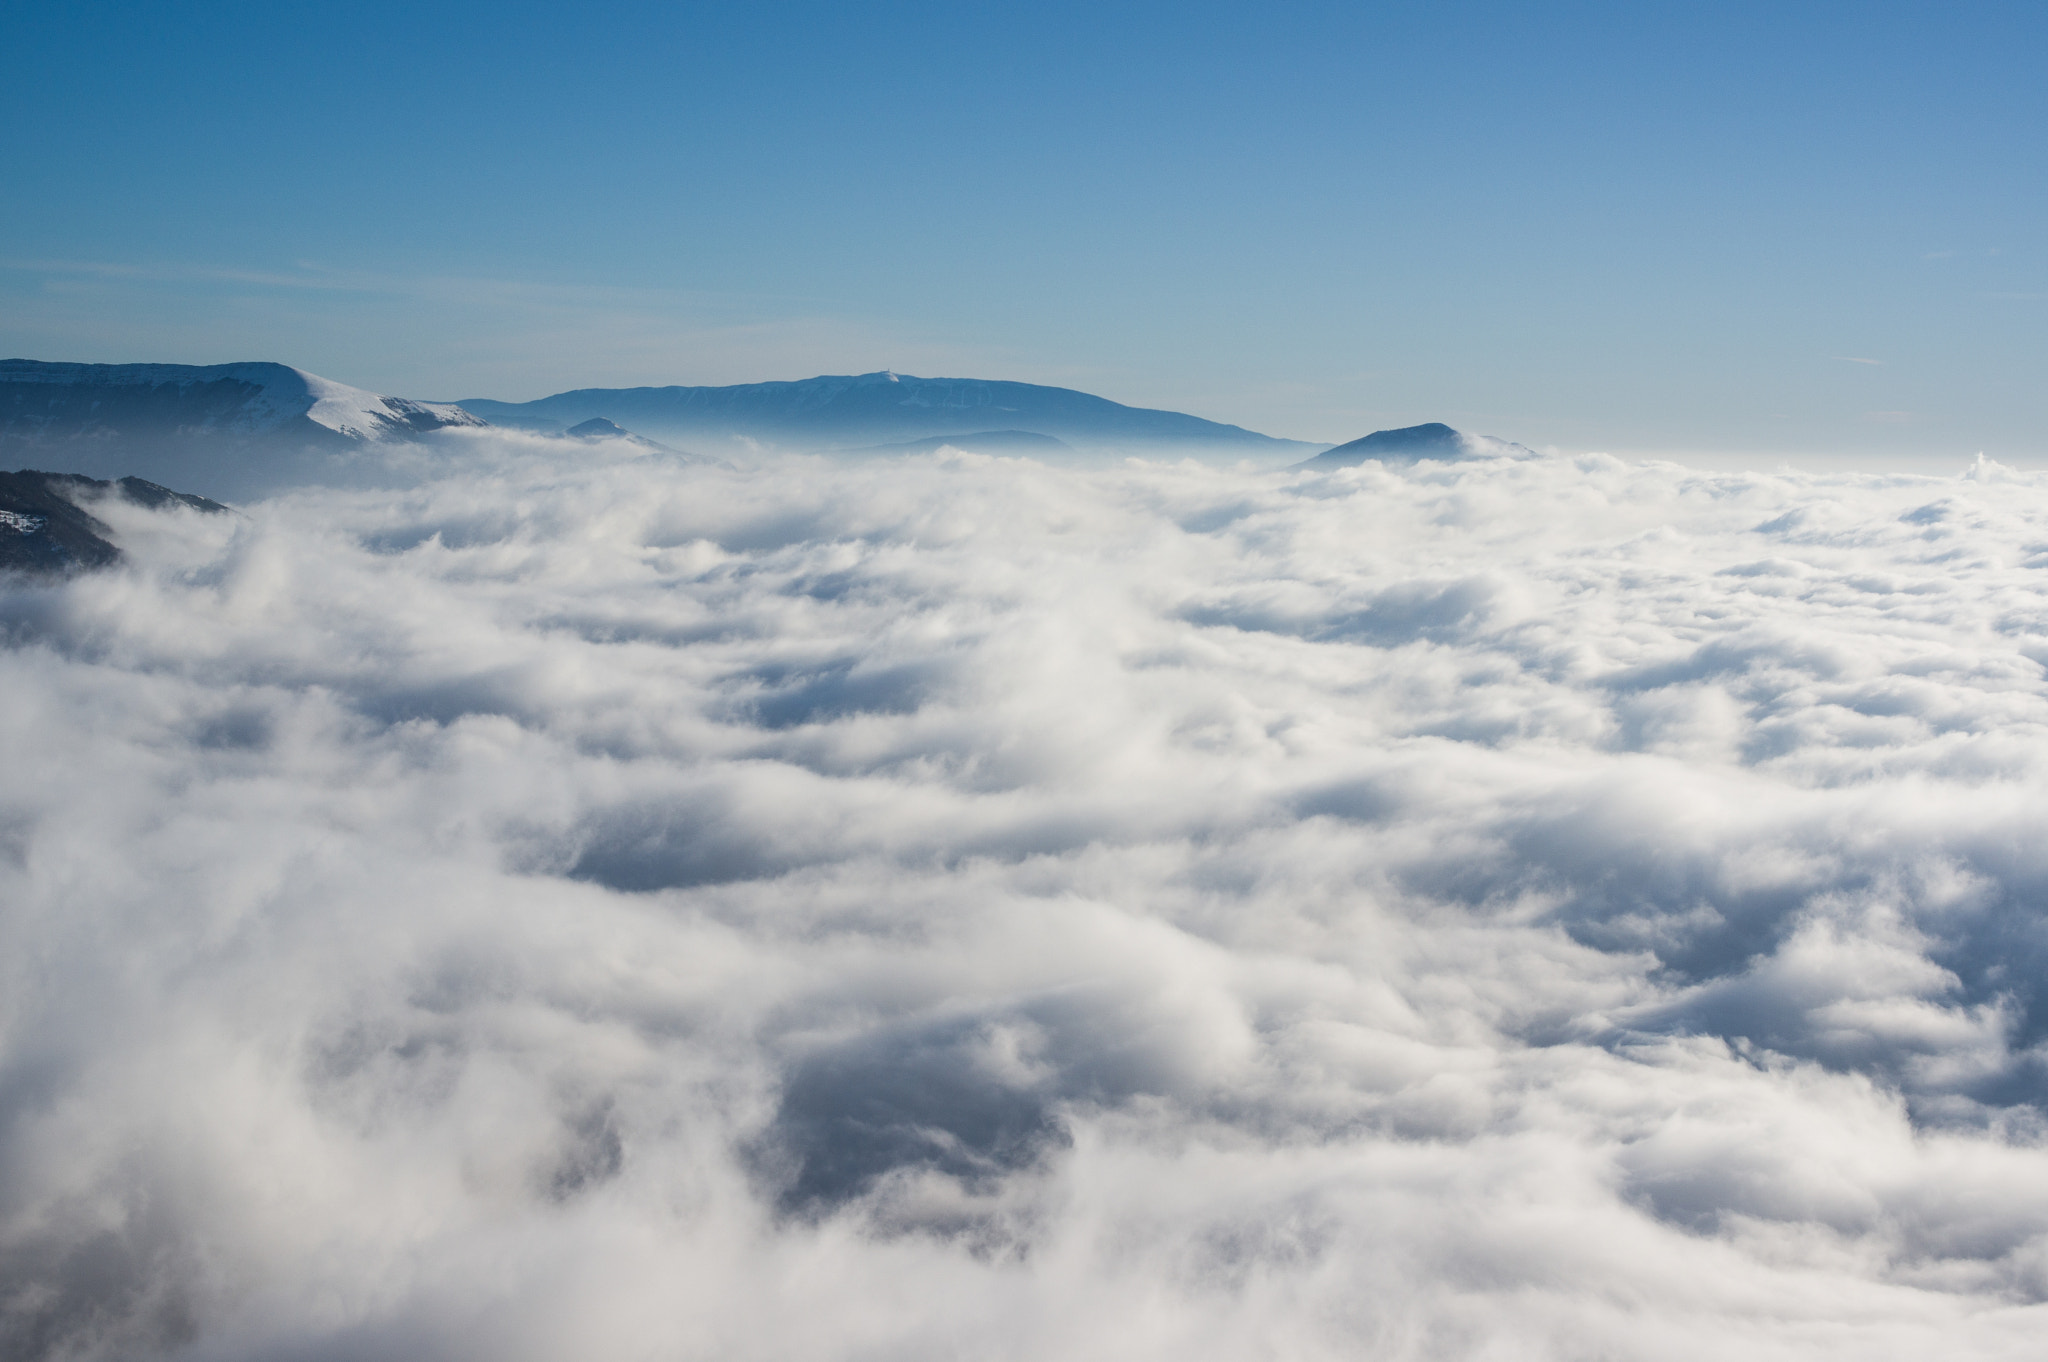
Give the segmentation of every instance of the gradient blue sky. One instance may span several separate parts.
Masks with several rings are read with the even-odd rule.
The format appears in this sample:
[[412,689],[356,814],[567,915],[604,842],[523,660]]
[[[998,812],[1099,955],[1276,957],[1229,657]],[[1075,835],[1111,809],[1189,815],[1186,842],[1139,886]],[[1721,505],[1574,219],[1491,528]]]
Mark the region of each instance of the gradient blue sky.
[[1053,382],[1313,440],[1427,419],[1570,450],[2048,460],[2047,7],[2041,4],[828,5],[466,5],[9,5],[0,16],[8,142],[0,207],[0,352],[54,360],[287,361],[341,380],[410,396],[527,398],[573,386],[735,382],[881,369]]

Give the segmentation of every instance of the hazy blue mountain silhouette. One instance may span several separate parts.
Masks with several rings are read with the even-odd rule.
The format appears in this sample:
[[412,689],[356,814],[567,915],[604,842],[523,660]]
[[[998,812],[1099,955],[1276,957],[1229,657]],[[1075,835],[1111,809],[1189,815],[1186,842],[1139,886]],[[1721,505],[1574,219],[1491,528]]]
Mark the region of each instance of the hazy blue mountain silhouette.
[[600,417],[655,437],[698,445],[764,445],[803,450],[842,450],[957,437],[964,431],[1007,431],[1050,436],[1078,449],[1194,447],[1256,455],[1314,449],[1313,443],[1281,439],[1178,412],[1131,407],[1075,390],[1008,381],[921,377],[883,372],[719,387],[657,387],[575,390],[524,403],[465,398],[457,405],[495,424],[557,431]]

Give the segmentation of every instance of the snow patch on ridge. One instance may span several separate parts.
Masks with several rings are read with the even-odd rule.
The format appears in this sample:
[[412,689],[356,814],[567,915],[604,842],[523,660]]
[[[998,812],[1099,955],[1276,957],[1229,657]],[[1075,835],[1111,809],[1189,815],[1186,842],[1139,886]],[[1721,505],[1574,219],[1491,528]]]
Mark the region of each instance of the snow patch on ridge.
[[458,406],[382,396],[296,369],[287,370],[303,384],[310,403],[303,413],[316,423],[357,438],[376,440],[447,426],[480,427],[486,423]]

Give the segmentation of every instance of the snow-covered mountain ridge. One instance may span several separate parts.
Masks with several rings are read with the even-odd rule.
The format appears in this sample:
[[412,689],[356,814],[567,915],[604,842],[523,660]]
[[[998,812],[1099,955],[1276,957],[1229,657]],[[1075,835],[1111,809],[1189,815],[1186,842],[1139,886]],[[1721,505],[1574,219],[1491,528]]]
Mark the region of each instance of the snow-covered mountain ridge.
[[246,434],[283,431],[302,420],[351,440],[407,439],[424,431],[453,426],[482,426],[486,422],[457,406],[377,394],[279,363],[247,362],[205,366],[169,364],[89,364],[12,359],[0,361],[0,438],[112,426],[124,415],[147,414],[173,420],[175,430]]
[[139,472],[156,480],[232,499],[305,480],[345,480],[362,456],[407,445],[436,430],[483,427],[487,422],[458,407],[372,393],[280,363],[254,362],[215,365],[65,363],[0,359],[0,463],[35,464],[104,478]]

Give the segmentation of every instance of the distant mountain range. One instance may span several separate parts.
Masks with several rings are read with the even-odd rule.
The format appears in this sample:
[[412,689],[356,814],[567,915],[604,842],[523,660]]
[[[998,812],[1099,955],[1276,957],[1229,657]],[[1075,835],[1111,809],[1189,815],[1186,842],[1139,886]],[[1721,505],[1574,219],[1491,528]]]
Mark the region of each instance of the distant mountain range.
[[[1315,451],[1318,444],[1277,438],[1178,412],[1131,407],[1075,390],[1008,381],[919,377],[887,372],[715,387],[684,386],[575,390],[523,403],[463,398],[458,406],[495,424],[555,432],[598,417],[658,439],[726,453],[764,446],[797,451],[878,452],[915,444],[1001,436],[1016,449],[1019,435],[1049,437],[1075,450],[1142,453],[1180,448],[1256,457]],[[1040,445],[1036,453],[1058,452],[1055,445]]]
[[1524,447],[1434,424],[1378,432],[1336,448],[1274,437],[1178,412],[1132,407],[1075,390],[1008,381],[917,377],[889,372],[717,387],[580,389],[518,404],[479,398],[444,404],[376,394],[274,362],[215,365],[53,363],[16,359],[0,361],[0,464],[34,464],[99,478],[134,475],[233,501],[309,484],[358,485],[419,477],[440,466],[450,447],[432,437],[495,425],[598,445],[626,441],[651,456],[689,457],[683,450],[736,454],[781,451],[886,457],[956,447],[980,453],[1058,460],[1104,454],[1196,454],[1273,460],[1313,453],[1297,467],[1323,469],[1375,460],[1408,461],[1522,452]]
[[382,396],[273,362],[214,365],[53,363],[17,359],[0,361],[0,462],[37,463],[104,478],[139,473],[232,499],[308,482],[347,482],[365,449],[410,443],[436,430],[483,426],[485,422],[456,406]]

